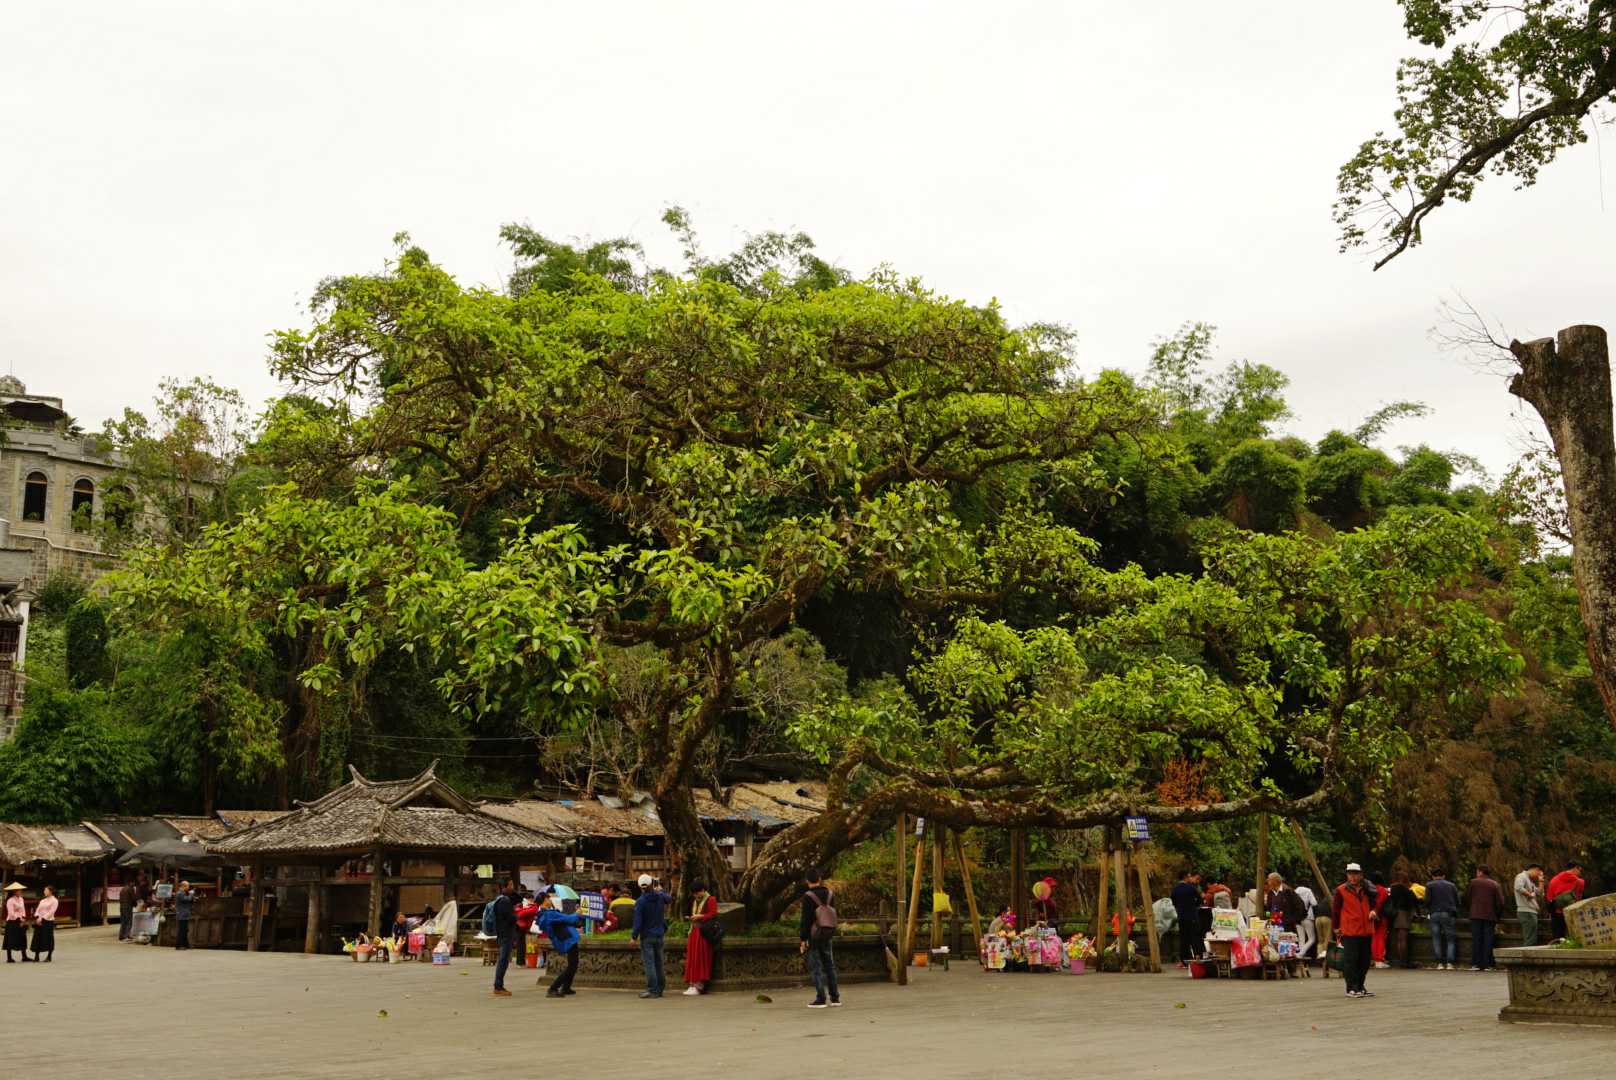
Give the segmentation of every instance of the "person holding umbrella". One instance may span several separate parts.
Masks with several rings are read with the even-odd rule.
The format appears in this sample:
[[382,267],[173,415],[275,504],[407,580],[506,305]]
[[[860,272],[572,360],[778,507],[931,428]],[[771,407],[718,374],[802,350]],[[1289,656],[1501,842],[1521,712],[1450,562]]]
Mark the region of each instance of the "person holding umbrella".
[[3,945],[7,963],[15,962],[11,954],[14,950],[21,951],[23,962],[29,962],[34,959],[27,955],[27,940],[24,928],[27,916],[26,906],[21,894],[26,886],[14,881],[3,888],[8,895],[5,904],[5,925]]

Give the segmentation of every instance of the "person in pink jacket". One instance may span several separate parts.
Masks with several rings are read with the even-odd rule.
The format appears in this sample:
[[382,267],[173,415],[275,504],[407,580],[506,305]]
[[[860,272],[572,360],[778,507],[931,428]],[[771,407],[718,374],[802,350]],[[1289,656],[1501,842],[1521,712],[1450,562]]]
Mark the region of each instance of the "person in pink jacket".
[[44,895],[36,907],[34,915],[36,921],[32,941],[32,948],[35,960],[39,960],[43,954],[44,962],[51,962],[54,950],[54,926],[59,903],[52,886],[46,885],[44,889]]
[[14,882],[4,887],[8,895],[5,904],[5,925],[3,946],[8,964],[15,962],[11,954],[15,950],[21,950],[24,963],[33,959],[28,956],[25,926],[27,915],[26,906],[21,894],[25,887],[19,883]]

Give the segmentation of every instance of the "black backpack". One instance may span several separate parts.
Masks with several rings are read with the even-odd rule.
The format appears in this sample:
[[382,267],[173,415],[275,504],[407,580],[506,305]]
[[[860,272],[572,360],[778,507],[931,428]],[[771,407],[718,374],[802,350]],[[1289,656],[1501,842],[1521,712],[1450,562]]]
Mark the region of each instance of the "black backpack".
[[722,942],[727,931],[726,925],[715,916],[702,921],[699,925],[700,934],[712,947],[717,948]]

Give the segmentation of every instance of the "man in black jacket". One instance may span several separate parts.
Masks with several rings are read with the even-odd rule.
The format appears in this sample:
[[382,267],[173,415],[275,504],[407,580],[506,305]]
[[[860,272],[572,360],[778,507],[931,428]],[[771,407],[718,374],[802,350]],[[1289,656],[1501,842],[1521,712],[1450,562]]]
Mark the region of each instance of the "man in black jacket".
[[514,883],[513,879],[505,879],[501,884],[500,894],[493,902],[495,932],[498,943],[498,954],[495,970],[493,995],[498,996],[510,996],[510,992],[504,988],[504,979],[515,943],[518,929],[515,910]]
[[1177,916],[1180,951],[1178,966],[1183,967],[1198,956],[1202,948],[1205,931],[1201,925],[1201,905],[1200,874],[1190,870],[1180,872],[1179,880],[1170,891],[1170,898]]
[[807,953],[816,991],[816,999],[807,1007],[820,1008],[840,1005],[832,946],[834,931],[834,918],[830,930],[820,925],[818,914],[822,906],[834,913],[830,890],[822,884],[820,872],[815,866],[804,869],[804,879],[807,889],[803,899],[800,920],[800,952]]

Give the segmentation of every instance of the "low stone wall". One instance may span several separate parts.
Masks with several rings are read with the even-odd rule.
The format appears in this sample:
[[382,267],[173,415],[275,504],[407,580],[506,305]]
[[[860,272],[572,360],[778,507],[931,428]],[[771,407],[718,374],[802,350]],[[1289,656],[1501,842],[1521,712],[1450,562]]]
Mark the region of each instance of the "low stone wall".
[[1541,946],[1497,950],[1497,964],[1509,973],[1510,1003],[1500,1011],[1499,1018],[1503,1022],[1545,1024],[1571,1024],[1616,1027],[1616,949],[1567,949]]
[[[799,953],[799,941],[789,938],[727,938],[715,954],[713,974],[708,989],[713,992],[740,991],[744,993],[813,985],[806,958]],[[644,990],[645,978],[638,944],[625,938],[585,938],[580,944],[581,953],[574,983],[578,987]],[[847,935],[836,938],[834,951],[839,985],[886,981],[890,979],[884,947],[878,935]],[[664,949],[669,993],[682,993],[686,942],[669,938]]]

